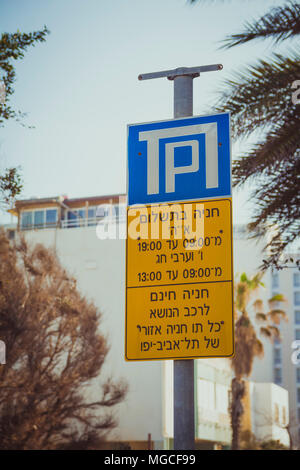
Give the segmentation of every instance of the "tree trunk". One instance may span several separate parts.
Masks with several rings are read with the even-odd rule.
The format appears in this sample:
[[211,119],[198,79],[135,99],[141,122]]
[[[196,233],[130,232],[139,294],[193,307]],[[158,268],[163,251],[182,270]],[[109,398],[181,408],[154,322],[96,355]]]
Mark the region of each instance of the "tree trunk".
[[232,438],[232,450],[240,450],[240,439],[241,421],[244,410],[242,400],[245,394],[245,384],[243,380],[237,378],[233,378],[231,386],[231,397],[230,412],[231,416]]
[[286,429],[288,434],[289,440],[289,449],[292,450],[293,450],[293,442],[290,426],[290,424],[288,424],[285,429]]

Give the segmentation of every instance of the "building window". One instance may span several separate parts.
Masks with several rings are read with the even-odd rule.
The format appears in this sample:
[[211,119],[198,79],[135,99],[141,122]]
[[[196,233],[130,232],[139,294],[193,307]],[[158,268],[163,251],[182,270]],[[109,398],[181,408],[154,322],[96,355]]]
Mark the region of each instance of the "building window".
[[300,424],[300,408],[297,408],[297,415],[298,421]]
[[279,338],[275,337],[273,341],[274,341],[274,347],[279,347],[282,343],[281,338]]
[[21,212],[21,228],[25,230],[31,228],[33,223],[32,217],[32,213],[31,211]]
[[281,384],[282,382],[282,369],[280,368],[275,368],[274,371],[274,380],[275,384]]
[[296,379],[297,383],[300,383],[300,368],[297,368],[296,371]]
[[294,304],[298,306],[300,306],[300,291],[296,291],[295,293],[294,291]]
[[281,364],[281,349],[277,348],[275,349],[274,350],[274,364],[276,365]]
[[101,219],[107,217],[111,214],[111,205],[105,204],[101,204],[103,205],[99,205],[96,209],[96,217]]
[[215,383],[211,381],[204,379],[199,379],[199,386],[197,389],[198,398],[198,402],[203,409],[208,410],[215,410],[216,408]]
[[293,283],[294,287],[300,287],[300,273],[296,272],[298,273],[294,273],[293,276]]
[[295,323],[300,325],[300,311],[295,311]]
[[39,211],[34,211],[33,216],[34,214],[34,225],[37,229],[39,226],[42,227],[44,226],[45,218],[45,211],[41,210],[37,210]]
[[274,272],[276,273],[272,273],[272,289],[280,287],[279,286],[279,276],[278,272]]
[[216,410],[217,410],[222,413],[227,414],[228,410],[229,403],[228,400],[228,386],[224,385],[225,384],[216,383],[215,394],[216,392]]
[[84,225],[85,220],[86,216],[86,212],[85,208],[81,208],[81,209],[68,210],[67,219],[68,217],[68,227],[78,227]]
[[57,209],[47,209],[46,212],[46,226],[56,225],[57,221]]
[[103,205],[101,210],[101,205],[97,207],[96,206],[90,207],[88,209],[88,225],[90,226],[97,225],[97,222],[102,219],[108,216],[110,214],[109,213],[106,207],[108,206],[104,205]]
[[300,389],[298,386],[297,391],[297,403],[300,404]]
[[121,222],[119,221],[126,218],[126,209],[124,205],[114,205],[114,212],[113,214],[116,218],[117,222]]
[[94,207],[89,207],[88,210],[88,226],[92,226],[96,225],[96,208]]
[[21,213],[21,229],[24,230],[35,228],[35,229],[51,227],[56,225],[57,223],[58,212],[57,209],[40,209],[32,211],[25,211]]
[[102,204],[104,205],[99,205],[96,210],[96,217],[102,219],[107,217],[114,221],[119,222],[121,218],[122,219],[125,220],[126,218],[126,206],[117,204],[110,205],[106,204]]
[[96,217],[96,208],[94,207],[89,207],[88,210],[88,218],[91,219]]

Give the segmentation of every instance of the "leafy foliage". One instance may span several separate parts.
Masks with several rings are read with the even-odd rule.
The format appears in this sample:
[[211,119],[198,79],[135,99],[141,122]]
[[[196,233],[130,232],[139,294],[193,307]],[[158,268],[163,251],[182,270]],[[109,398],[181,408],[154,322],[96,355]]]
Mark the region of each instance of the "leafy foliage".
[[282,444],[279,440],[276,440],[272,439],[274,440],[263,441],[260,445],[260,450],[288,450],[287,447]]
[[[16,78],[16,74],[14,61],[19,60],[24,58],[25,53],[29,47],[34,45],[39,42],[44,42],[49,31],[45,25],[44,30],[27,33],[22,33],[18,31],[15,33],[2,33],[0,40],[0,105],[0,127],[3,127],[5,121],[12,119],[19,121],[23,126],[22,121],[24,113],[14,110],[9,103],[10,98],[14,91],[14,85]],[[0,176],[0,207],[4,207],[12,202],[16,196],[20,194],[22,187],[20,174],[16,168],[8,168]]]
[[10,168],[6,169],[3,175],[0,175],[0,206],[7,206],[7,205],[11,206],[17,195],[19,195],[23,187],[20,175],[17,168]]
[[241,449],[244,450],[288,450],[288,448],[282,444],[279,440],[268,440],[264,441],[257,439],[255,435],[249,431],[242,431],[241,434]]
[[[10,244],[3,230],[0,233],[0,337],[6,346],[6,365],[0,365],[0,449],[25,449],[96,448],[108,432],[117,425],[112,411],[123,398],[126,392],[126,385],[121,381],[115,382],[111,379],[101,380],[100,374],[108,351],[106,339],[99,331],[99,313],[94,305],[83,298],[78,292],[75,279],[69,276],[59,264],[54,253],[37,244],[32,250],[23,239],[15,246]],[[87,400],[87,393],[92,387],[97,396],[96,400]]]
[[0,77],[5,85],[5,93],[6,95],[4,103],[0,102],[0,126],[3,125],[4,121],[12,118],[19,120],[25,115],[19,111],[15,111],[9,104],[9,97],[13,94],[14,90],[13,86],[16,79],[16,74],[14,64],[15,60],[23,59],[25,53],[30,46],[34,46],[38,42],[44,42],[49,31],[46,26],[42,29],[44,30],[27,33],[22,33],[18,31],[15,33],[2,33],[0,40],[0,72],[2,72],[2,77]]

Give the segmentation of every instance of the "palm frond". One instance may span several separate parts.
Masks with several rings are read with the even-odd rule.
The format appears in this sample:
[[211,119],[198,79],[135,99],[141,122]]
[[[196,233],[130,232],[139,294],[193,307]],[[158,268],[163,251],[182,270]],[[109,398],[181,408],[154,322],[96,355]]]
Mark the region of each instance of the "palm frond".
[[246,43],[252,40],[258,39],[271,38],[276,42],[284,40],[300,34],[300,3],[289,1],[285,5],[272,8],[269,13],[266,14],[256,21],[252,23],[248,22],[244,25],[244,29],[241,33],[228,36],[223,42],[222,48],[229,48]]
[[258,313],[262,311],[263,309],[263,301],[260,299],[256,299],[253,304],[254,310]]
[[[233,183],[235,187],[243,184],[250,178],[262,175],[266,177],[272,177],[276,174],[283,172],[285,173],[285,166],[291,162],[293,167],[298,159],[298,150],[300,147],[300,138],[299,134],[300,122],[300,115],[299,118],[292,119],[281,126],[276,124],[271,131],[265,135],[264,140],[254,145],[251,151],[242,156],[233,163]],[[297,178],[295,182],[298,187]],[[265,177],[264,182],[266,182]]]
[[276,326],[272,325],[270,325],[269,328],[270,331],[273,339],[280,340],[281,338],[279,327],[278,329]]
[[272,335],[272,334],[269,329],[268,327],[261,327],[260,330],[260,334],[264,337],[268,339],[271,339]]
[[255,318],[257,322],[266,322],[267,320],[267,315],[261,312],[260,312],[256,313],[256,314]]
[[293,49],[289,49],[287,57],[277,53],[272,54],[269,59],[260,60],[256,63],[251,65],[232,75],[232,78],[226,79],[219,90],[216,108],[217,112],[230,112],[232,117],[233,137],[248,137],[253,131],[269,129],[287,119],[290,114],[297,112],[297,107],[292,105],[292,84],[300,75],[300,63],[299,52]]
[[240,282],[244,283],[248,283],[249,281],[249,280],[245,272],[241,274],[240,278]]
[[287,300],[283,294],[277,294],[273,295],[269,300],[269,303],[274,302],[286,302],[286,300]]
[[272,309],[267,315],[275,325],[279,325],[282,319],[283,320],[288,321],[288,319],[285,311],[278,309]]
[[255,290],[260,287],[264,287],[264,285],[261,281],[261,280],[264,275],[265,274],[261,271],[260,271],[253,276],[250,281],[250,288],[253,290]]
[[277,260],[284,249],[298,237],[300,232],[300,159],[297,153],[291,161],[287,162],[276,172],[274,168],[274,174],[267,176],[265,174],[260,178],[256,179],[257,186],[252,195],[257,207],[257,214],[248,227],[254,237],[262,237],[267,231],[271,233],[269,229],[272,224],[275,229],[269,241],[265,247],[268,253],[268,258],[265,262],[263,269],[265,269]]

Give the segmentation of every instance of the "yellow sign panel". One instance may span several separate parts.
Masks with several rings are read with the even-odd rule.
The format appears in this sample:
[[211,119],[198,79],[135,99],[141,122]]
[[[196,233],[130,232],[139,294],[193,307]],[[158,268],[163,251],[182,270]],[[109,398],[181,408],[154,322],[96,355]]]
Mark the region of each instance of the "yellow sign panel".
[[233,324],[233,270],[232,247],[232,219],[231,198],[214,200],[179,203],[167,203],[148,206],[133,206],[128,208],[127,219],[126,286],[126,325],[125,354],[126,360],[141,360],[178,359],[208,357],[231,357],[234,351]]

